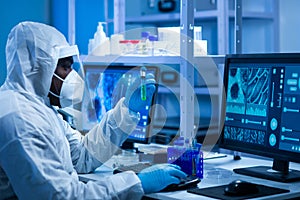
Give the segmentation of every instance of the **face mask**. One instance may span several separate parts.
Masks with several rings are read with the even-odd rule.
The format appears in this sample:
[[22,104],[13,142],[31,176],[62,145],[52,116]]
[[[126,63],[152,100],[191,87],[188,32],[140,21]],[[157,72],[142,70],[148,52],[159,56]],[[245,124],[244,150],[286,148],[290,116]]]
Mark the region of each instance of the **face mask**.
[[84,82],[82,79],[75,70],[72,70],[67,76],[65,79],[63,79],[54,73],[54,77],[55,76],[63,82],[60,94],[59,96],[50,91],[48,92],[50,93],[54,96],[60,99],[60,104],[62,108],[70,106],[73,104],[81,103],[84,89]]

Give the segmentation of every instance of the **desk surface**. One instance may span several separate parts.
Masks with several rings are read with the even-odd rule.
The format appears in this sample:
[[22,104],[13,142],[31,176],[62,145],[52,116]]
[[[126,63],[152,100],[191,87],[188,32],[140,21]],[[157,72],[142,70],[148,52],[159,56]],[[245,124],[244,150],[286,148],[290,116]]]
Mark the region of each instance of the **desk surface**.
[[[272,161],[255,158],[251,158],[243,156],[241,160],[233,160],[233,156],[228,156],[215,159],[204,160],[204,177],[198,185],[199,188],[205,188],[209,187],[222,185],[227,184],[234,180],[239,179],[245,180],[251,182],[268,186],[276,187],[290,190],[290,192],[286,193],[269,196],[261,197],[255,199],[286,199],[291,198],[300,197],[300,182],[286,183],[277,182],[243,175],[237,174],[232,171],[233,168],[249,167],[252,166],[261,165],[272,166]],[[178,191],[172,192],[157,193],[146,195],[148,197],[159,199],[173,200],[178,199],[199,199],[200,196],[202,200],[203,199],[214,199],[209,197],[201,196],[183,191]],[[300,170],[300,164],[290,163],[290,168]],[[89,178],[94,179],[96,176],[88,175],[79,175],[81,179],[85,178]]]
[[[296,197],[300,197],[300,182],[288,183],[283,183],[266,180],[253,177],[236,174],[231,170],[234,168],[248,167],[257,165],[261,165],[272,166],[272,161],[268,160],[264,160],[255,158],[244,157],[240,160],[233,160],[233,156],[228,156],[221,158],[213,159],[204,161],[204,177],[198,185],[199,188],[205,188],[209,187],[222,185],[227,184],[234,180],[239,179],[245,180],[251,182],[268,186],[276,187],[290,190],[290,193],[287,193],[269,196],[257,198],[255,199],[284,199]],[[184,196],[184,199],[199,199],[199,195],[192,194],[185,191],[175,191],[177,192],[161,193],[151,194],[146,196],[161,199],[182,199]],[[300,169],[300,164],[291,163],[291,169]],[[201,196],[201,199],[214,199],[209,197]]]

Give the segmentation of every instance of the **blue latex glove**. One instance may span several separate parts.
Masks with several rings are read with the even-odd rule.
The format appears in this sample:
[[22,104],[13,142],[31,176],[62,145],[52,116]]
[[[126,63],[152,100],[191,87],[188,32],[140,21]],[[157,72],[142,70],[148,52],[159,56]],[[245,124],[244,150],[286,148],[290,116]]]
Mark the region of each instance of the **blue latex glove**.
[[172,164],[157,164],[143,170],[138,174],[139,179],[141,180],[142,186],[146,194],[149,193],[157,192],[163,189],[169,185],[172,184],[176,184],[180,183],[180,179],[186,178],[187,174],[180,170],[181,169],[179,166]]
[[146,100],[142,100],[141,97],[141,79],[138,77],[137,77],[127,90],[125,97],[125,101],[124,102],[127,107],[132,111],[136,112],[136,113],[141,111],[146,105],[150,105],[151,100],[156,89],[156,85],[155,87],[156,82],[154,78],[154,75],[150,73],[149,72],[146,76],[145,80],[146,90]]

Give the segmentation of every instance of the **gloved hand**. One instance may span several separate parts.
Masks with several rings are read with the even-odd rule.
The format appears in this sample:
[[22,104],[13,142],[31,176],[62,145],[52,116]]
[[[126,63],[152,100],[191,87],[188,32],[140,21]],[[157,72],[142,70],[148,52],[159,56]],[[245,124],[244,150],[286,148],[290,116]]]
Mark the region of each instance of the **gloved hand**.
[[136,113],[141,111],[146,105],[150,105],[151,100],[156,89],[154,75],[150,73],[148,73],[145,78],[146,92],[146,100],[142,100],[141,97],[141,78],[136,78],[132,84],[129,87],[126,92],[125,99],[124,103],[130,110],[136,112]]
[[180,179],[186,178],[187,174],[180,170],[181,169],[179,166],[172,164],[158,164],[147,168],[141,171],[138,175],[138,176],[141,181],[143,189],[146,194],[149,193],[157,192],[163,189],[169,185],[172,184],[176,184],[180,183]]

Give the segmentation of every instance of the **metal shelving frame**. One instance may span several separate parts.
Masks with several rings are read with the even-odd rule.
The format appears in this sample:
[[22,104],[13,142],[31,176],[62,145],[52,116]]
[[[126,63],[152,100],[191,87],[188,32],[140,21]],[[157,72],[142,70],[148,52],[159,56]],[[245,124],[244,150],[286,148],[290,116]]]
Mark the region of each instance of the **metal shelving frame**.
[[[195,137],[194,124],[194,98],[195,94],[194,87],[194,67],[195,63],[201,63],[201,59],[209,58],[213,60],[217,63],[222,63],[223,56],[193,57],[193,49],[194,43],[193,38],[194,34],[194,13],[193,0],[181,0],[180,17],[180,25],[181,29],[180,44],[181,45],[180,56],[156,56],[152,57],[128,56],[105,56],[101,57],[93,56],[82,56],[83,61],[84,64],[95,65],[102,63],[117,63],[146,64],[144,63],[153,64],[180,64],[180,120],[181,124],[180,131],[180,135],[187,139],[191,139]],[[125,0],[114,0],[114,33],[120,33],[125,31]],[[74,29],[75,31],[75,0],[69,0],[69,41],[74,42],[75,34]],[[209,93],[214,93],[216,94],[220,92],[219,90],[209,90]],[[197,92],[201,93],[205,90],[197,89]],[[109,1],[105,0],[104,4],[107,6]],[[220,26],[219,31],[224,31],[222,26]],[[113,19],[106,19],[110,23]],[[218,42],[226,43],[224,38],[224,41],[220,41]],[[223,16],[219,16],[220,20]]]
[[184,137],[184,139],[190,140],[189,143],[192,144],[192,139],[195,138],[194,127],[194,81],[194,69],[192,61],[194,53],[194,13],[193,0],[181,0],[180,13],[181,14],[180,21],[180,56],[180,109],[180,136]]
[[[228,54],[230,50],[229,46],[228,41],[230,41],[229,30],[229,20],[235,18],[236,14],[235,10],[229,9],[229,0],[218,0],[214,1],[217,5],[215,10],[203,10],[194,12],[194,19],[199,20],[216,19],[217,23],[217,30],[218,40],[217,45],[218,43],[217,51],[218,55],[223,55]],[[273,20],[273,29],[272,34],[274,34],[274,38],[272,43],[274,43],[273,52],[279,52],[279,21],[278,17],[279,7],[278,9],[279,4],[278,0],[272,0],[272,4],[267,6],[271,8],[266,12],[254,11],[250,11],[244,10],[240,17],[243,19],[248,19]],[[126,17],[125,23],[136,24],[153,24],[165,22],[166,23],[171,22],[180,21],[181,13],[165,13],[163,14],[152,14],[147,16],[131,17]],[[233,1],[236,3],[236,0]]]

